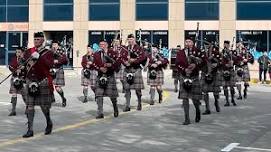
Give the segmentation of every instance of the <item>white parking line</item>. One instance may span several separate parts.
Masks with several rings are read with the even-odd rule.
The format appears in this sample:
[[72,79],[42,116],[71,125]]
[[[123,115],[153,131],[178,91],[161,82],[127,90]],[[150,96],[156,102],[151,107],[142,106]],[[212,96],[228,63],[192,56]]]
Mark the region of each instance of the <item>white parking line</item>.
[[241,144],[237,143],[232,143],[230,144],[221,150],[223,152],[229,152],[234,149],[241,149],[250,150],[265,151],[271,152],[271,149],[256,148],[252,147],[248,147],[238,146]]

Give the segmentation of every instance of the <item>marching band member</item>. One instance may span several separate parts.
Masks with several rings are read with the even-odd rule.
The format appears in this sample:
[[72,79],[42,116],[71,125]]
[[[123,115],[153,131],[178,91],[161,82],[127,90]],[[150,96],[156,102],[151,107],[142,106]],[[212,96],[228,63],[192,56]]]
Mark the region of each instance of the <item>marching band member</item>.
[[113,105],[114,113],[114,117],[118,117],[119,112],[118,111],[117,101],[118,93],[115,76],[114,74],[119,65],[118,66],[117,57],[118,59],[117,53],[115,53],[112,49],[108,49],[108,43],[105,41],[101,41],[99,45],[101,49],[101,51],[95,53],[94,56],[94,63],[98,72],[97,80],[96,81],[96,85],[95,96],[98,107],[97,115],[96,119],[100,119],[104,118],[103,109],[103,97],[109,97],[111,100]]
[[182,50],[178,52],[176,59],[176,67],[177,67],[180,74],[180,80],[179,99],[183,99],[183,105],[185,117],[185,121],[184,121],[183,125],[188,125],[192,122],[190,122],[189,111],[189,99],[192,99],[194,105],[196,110],[196,116],[195,121],[196,123],[200,122],[201,118],[200,105],[200,101],[202,98],[202,92],[199,77],[199,73],[201,66],[202,62],[203,64],[202,56],[201,52],[196,48],[192,39],[190,38],[186,38],[185,43],[185,48]]
[[159,96],[159,103],[161,103],[163,99],[162,93],[163,91],[162,86],[164,83],[164,74],[163,69],[165,69],[169,63],[168,60],[159,54],[159,50],[157,45],[153,45],[151,51],[150,55],[148,56],[149,60],[147,78],[147,84],[150,85],[150,96],[151,100],[150,105],[154,105],[155,91],[156,88]]
[[83,86],[83,92],[84,98],[83,103],[84,103],[88,102],[88,98],[87,100],[88,94],[88,88],[89,86],[95,95],[96,82],[97,74],[96,68],[94,62],[94,52],[90,45],[88,45],[87,48],[87,52],[82,58],[81,64],[83,68],[81,72],[81,86]]
[[64,92],[62,88],[63,87],[65,86],[65,78],[63,66],[67,64],[68,63],[68,59],[63,49],[60,48],[59,43],[60,42],[54,41],[52,43],[52,50],[54,54],[54,65],[52,70],[51,68],[51,73],[54,80],[53,81],[53,82],[55,89],[60,96],[62,100],[62,106],[65,107],[66,107],[66,99],[64,95]]

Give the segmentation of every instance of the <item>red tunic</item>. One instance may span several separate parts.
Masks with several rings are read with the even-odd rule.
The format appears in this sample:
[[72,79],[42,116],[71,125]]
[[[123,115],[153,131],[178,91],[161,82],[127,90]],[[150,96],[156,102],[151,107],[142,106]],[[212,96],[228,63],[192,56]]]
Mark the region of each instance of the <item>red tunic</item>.
[[66,55],[63,51],[59,50],[59,52],[53,52],[55,53],[54,56],[54,60],[57,60],[58,62],[59,63],[54,63],[54,67],[57,68],[59,68],[63,66],[64,65],[68,64],[68,59]]
[[[99,69],[102,67],[106,67],[106,62],[109,63],[111,62],[107,61],[106,61],[102,59],[102,54],[106,52],[103,51],[99,51],[94,54],[94,61],[95,67],[99,74],[100,74],[103,72]],[[112,67],[106,68],[108,69],[106,73],[108,75],[113,75],[115,70],[118,70],[116,69],[120,66],[119,65],[117,61],[117,57],[118,59],[117,53],[115,52],[111,49],[109,49],[107,53],[107,57],[108,56],[112,59],[113,59]]]
[[[89,57],[89,55],[87,55],[87,54],[82,57],[82,59],[81,64],[84,69],[88,69],[92,70],[96,69],[94,62],[92,60],[93,64],[89,64],[87,63],[91,60],[88,59],[90,58],[94,59],[94,53]],[[87,68],[87,65],[89,65],[89,68]]]
[[[131,62],[131,66],[135,67],[139,67],[141,63],[142,64],[146,59],[146,57],[144,49],[138,45],[134,45],[134,46],[130,51],[131,51],[130,56],[131,58],[136,59],[132,64]],[[121,52],[120,59],[123,64],[124,64],[124,62],[128,61],[129,51],[128,51],[128,47],[124,47],[126,48],[122,51]]]
[[[37,61],[33,66],[28,69],[26,76],[27,79],[34,81],[41,81],[46,78],[48,79],[48,84],[49,88],[53,93],[53,89],[54,90],[52,81],[53,81],[52,77],[50,73],[50,69],[53,67],[54,63],[53,52],[49,50],[50,51],[48,51],[42,55],[41,55]],[[25,54],[26,59],[31,58],[31,52],[34,52],[30,50],[32,49],[28,49]]]
[[162,70],[162,68],[165,68],[168,64],[169,63],[168,59],[161,56],[160,55],[160,59],[154,59],[156,58],[151,56],[153,55],[151,54],[148,55],[149,62],[148,67],[150,68],[152,64],[157,63],[155,62],[160,61],[163,63],[161,64],[157,67],[158,70]]

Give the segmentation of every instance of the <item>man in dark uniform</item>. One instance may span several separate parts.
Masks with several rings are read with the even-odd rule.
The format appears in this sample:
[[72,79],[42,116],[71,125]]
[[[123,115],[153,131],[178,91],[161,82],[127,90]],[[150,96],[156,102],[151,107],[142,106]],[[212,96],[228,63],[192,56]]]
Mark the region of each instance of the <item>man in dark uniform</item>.
[[108,43],[105,41],[101,41],[99,45],[101,49],[100,51],[95,53],[94,56],[94,63],[98,72],[97,80],[96,84],[95,96],[98,107],[98,110],[96,119],[100,119],[104,118],[103,109],[103,97],[110,97],[111,100],[113,105],[114,113],[114,117],[118,117],[119,112],[118,111],[117,103],[118,91],[117,89],[115,76],[114,74],[116,69],[118,68],[117,55],[112,49],[108,49]]
[[146,57],[145,52],[143,48],[136,44],[134,35],[130,34],[129,36],[128,34],[128,46],[126,50],[127,51],[123,51],[120,57],[123,65],[125,66],[124,73],[124,86],[125,90],[126,106],[124,110],[123,111],[125,112],[130,111],[131,90],[133,89],[137,92],[136,93],[138,99],[138,103],[137,110],[141,110],[142,109],[141,98],[142,94],[141,90],[144,89],[144,84],[142,74],[142,69],[144,61],[146,61]]
[[81,86],[83,86],[83,92],[84,98],[83,103],[84,103],[88,102],[88,98],[87,100],[88,94],[88,88],[90,87],[94,94],[95,94],[96,83],[97,73],[96,68],[94,62],[94,52],[90,45],[88,45],[87,48],[87,52],[82,58],[81,64],[83,68],[81,72]]
[[150,98],[151,100],[150,105],[154,105],[155,91],[156,88],[159,96],[159,98],[158,102],[161,103],[163,99],[163,94],[162,96],[163,91],[162,86],[164,83],[164,74],[163,69],[167,68],[168,62],[167,58],[164,58],[160,53],[159,55],[159,50],[157,45],[153,45],[151,51],[150,55],[148,56],[149,60],[148,67],[147,80],[147,84],[150,85]]
[[67,64],[68,63],[68,59],[63,49],[60,48],[59,43],[60,42],[54,41],[53,40],[52,46],[52,50],[54,54],[54,65],[52,70],[51,68],[52,75],[54,80],[53,81],[54,87],[55,85],[55,90],[57,91],[60,96],[62,100],[62,106],[65,107],[66,105],[66,98],[64,97],[64,93],[62,87],[66,86],[65,85],[65,79],[63,66]]
[[230,89],[231,97],[231,101],[234,106],[236,106],[236,103],[234,99],[235,92],[234,88],[236,83],[235,79],[234,64],[236,64],[236,59],[233,53],[233,50],[230,49],[230,41],[224,41],[224,48],[222,51],[223,56],[222,61],[222,67],[223,81],[222,85],[223,87],[224,93],[226,100],[226,104],[223,106],[230,106],[229,99],[229,93],[228,86]]
[[[179,75],[179,73],[176,67],[175,68],[175,63],[172,63],[176,61],[176,56],[173,55],[173,51],[171,51],[171,65],[172,73],[172,77],[174,80],[174,91],[177,92],[178,92],[179,77],[178,73]],[[177,54],[179,50],[180,51],[181,50],[181,46],[179,45],[177,45],[177,48],[174,50],[177,51],[177,52],[174,52],[174,54]]]
[[219,48],[214,46],[209,46],[210,48],[206,51],[207,63],[203,68],[202,70],[201,77],[201,82],[204,99],[206,107],[206,111],[202,114],[205,115],[211,114],[210,106],[209,101],[209,92],[212,92],[214,96],[215,102],[216,111],[219,112],[220,112],[219,100],[219,94],[221,91],[220,87],[221,85],[220,76],[221,78],[221,76],[218,70],[222,57],[222,56],[219,52]]
[[16,56],[13,57],[9,65],[9,68],[12,73],[13,73],[10,82],[10,88],[9,92],[12,96],[11,99],[12,109],[10,114],[8,115],[11,116],[16,116],[16,110],[17,98],[17,94],[21,94],[24,101],[25,101],[25,96],[23,93],[23,83],[22,81],[24,78],[25,71],[18,67],[23,66],[23,65],[25,61],[24,57],[24,53],[25,49],[21,47],[17,47],[19,48],[16,48]]
[[204,59],[203,61],[204,56],[194,45],[192,38],[186,38],[185,44],[185,48],[182,50],[178,52],[176,59],[176,67],[178,68],[180,75],[180,80],[179,99],[183,99],[183,105],[185,117],[185,121],[184,121],[183,125],[188,125],[192,122],[190,122],[189,111],[189,99],[192,99],[194,105],[196,110],[196,116],[195,121],[196,123],[200,122],[201,118],[200,105],[200,101],[202,98],[202,92],[199,77],[199,72],[201,68],[201,64],[204,64]]
[[43,45],[44,41],[44,36],[42,32],[34,33],[34,47],[26,51],[26,57],[27,61],[26,70],[26,85],[24,89],[26,96],[26,113],[28,121],[28,129],[27,133],[22,136],[25,138],[32,137],[34,134],[33,130],[34,112],[35,114],[34,106],[40,106],[43,113],[46,119],[47,125],[45,131],[45,135],[51,134],[53,126],[52,121],[50,117],[50,111],[51,105],[53,98],[53,80],[49,70],[54,66],[53,51],[45,49]]

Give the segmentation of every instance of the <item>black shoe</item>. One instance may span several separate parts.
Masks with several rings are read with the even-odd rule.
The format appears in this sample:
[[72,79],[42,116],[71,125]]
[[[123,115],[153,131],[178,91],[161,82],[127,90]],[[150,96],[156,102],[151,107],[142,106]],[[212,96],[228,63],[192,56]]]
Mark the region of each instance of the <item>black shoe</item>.
[[32,137],[34,136],[34,132],[32,130],[28,130],[27,133],[22,136],[23,138],[27,138]]
[[192,123],[190,121],[186,121],[182,123],[184,124],[182,125],[188,125]]
[[66,105],[66,98],[61,99],[63,100],[62,103],[62,107],[66,107],[67,103]]
[[16,116],[16,112],[14,111],[13,111],[7,116]]
[[215,104],[216,112],[220,112],[220,107],[218,102],[215,102]]
[[240,96],[236,99],[238,100],[242,100],[242,96]]
[[50,123],[48,123],[46,129],[45,128],[45,133],[43,134],[48,135],[52,133],[53,126],[52,122]]
[[237,106],[236,102],[235,101],[235,100],[230,101],[232,102],[233,106]]
[[178,92],[178,89],[176,88],[175,87],[174,92]]
[[152,101],[151,100],[150,105],[154,105],[154,101]]
[[159,96],[159,103],[161,104],[163,100],[163,97],[161,96]]
[[130,111],[130,107],[128,107],[126,106],[123,110],[123,112],[127,112]]
[[82,102],[84,103],[87,103],[88,101],[87,97],[86,96]]
[[96,116],[96,119],[103,119],[104,117],[104,115],[102,114],[98,114],[100,115]]
[[207,110],[203,113],[201,114],[206,115],[210,115],[211,113],[211,111],[209,110]]
[[140,111],[142,110],[142,104],[140,102],[137,107],[137,110]]
[[227,101],[225,105],[223,106],[227,107],[231,106],[230,105],[229,101],[228,103]]

